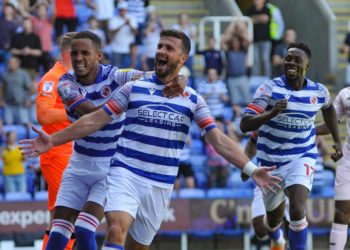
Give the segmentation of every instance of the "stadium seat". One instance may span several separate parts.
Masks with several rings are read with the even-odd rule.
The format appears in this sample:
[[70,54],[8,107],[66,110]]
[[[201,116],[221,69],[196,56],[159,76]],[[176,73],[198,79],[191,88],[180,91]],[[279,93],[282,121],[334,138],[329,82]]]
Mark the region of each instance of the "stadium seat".
[[7,192],[9,193],[5,193],[5,201],[31,201],[32,199],[32,195],[28,192]]
[[234,194],[233,189],[229,188],[212,188],[207,191],[207,198],[214,199],[226,199],[235,198]]
[[190,147],[191,154],[203,154],[204,152],[204,147],[203,143],[201,139],[195,139],[197,138],[193,139],[192,140]]
[[233,197],[236,199],[252,199],[254,195],[253,194],[253,189],[249,188],[234,188],[233,190],[232,188]]
[[195,122],[192,122],[191,126],[190,127],[189,132],[192,137],[193,140],[195,138],[198,139],[201,137],[201,132],[199,128],[198,127]]
[[204,171],[206,167],[207,156],[205,155],[191,155],[190,161],[191,161],[193,171]]
[[35,192],[34,193],[34,200],[39,201],[47,201],[48,199],[48,191],[37,191]]
[[324,198],[334,198],[335,193],[334,191],[334,187],[332,186],[324,186],[322,189],[321,193],[321,197]]
[[322,175],[324,182],[324,186],[327,187],[333,187],[334,185],[334,177],[335,179],[334,173],[330,170],[324,170],[322,171]]
[[3,195],[0,193],[0,201],[1,203],[4,199]]
[[204,171],[195,171],[195,173],[196,187],[199,188],[203,189],[207,188],[208,184],[208,180],[207,176]]
[[185,189],[180,189],[178,193],[178,198],[187,199],[201,199],[206,197],[206,194],[204,190],[203,189],[193,188],[183,188]]

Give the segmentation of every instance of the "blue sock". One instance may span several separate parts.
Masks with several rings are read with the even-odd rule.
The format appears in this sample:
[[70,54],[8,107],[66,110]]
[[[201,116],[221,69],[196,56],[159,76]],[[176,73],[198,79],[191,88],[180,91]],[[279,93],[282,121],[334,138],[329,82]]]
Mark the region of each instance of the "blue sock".
[[95,232],[88,230],[88,229],[77,226],[75,226],[76,242],[76,246],[77,250],[97,250],[97,244],[95,238]]
[[99,220],[93,215],[88,213],[82,212],[80,212],[78,217],[75,223],[75,230],[76,238],[77,250],[97,250],[97,245],[95,237],[95,231],[99,224]]
[[110,243],[106,241],[104,241],[102,247],[102,249],[100,250],[124,250],[124,247],[121,245]]
[[291,229],[289,229],[288,238],[291,250],[304,250],[306,249],[307,233],[307,228],[302,229],[304,230],[299,231],[295,231]]
[[61,250],[65,249],[66,246],[69,240],[69,239],[62,234],[57,232],[50,232],[50,234],[47,245],[45,250]]
[[279,226],[275,231],[271,232],[272,231],[267,230],[267,232],[271,240],[276,241],[278,241],[280,238],[281,231]]

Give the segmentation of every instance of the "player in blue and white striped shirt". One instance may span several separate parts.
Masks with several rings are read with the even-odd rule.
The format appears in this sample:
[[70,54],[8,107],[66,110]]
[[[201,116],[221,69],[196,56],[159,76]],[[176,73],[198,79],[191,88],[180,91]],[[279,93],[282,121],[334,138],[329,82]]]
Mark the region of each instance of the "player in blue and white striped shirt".
[[26,149],[25,155],[33,156],[48,149],[52,146],[67,141],[81,138],[98,130],[117,116],[125,112],[126,116],[124,129],[117,143],[117,152],[111,162],[110,174],[108,176],[108,186],[107,203],[105,208],[108,227],[106,241],[102,249],[106,250],[115,249],[124,249],[124,245],[129,249],[147,249],[160,226],[170,199],[172,189],[177,175],[179,158],[182,149],[193,118],[204,133],[206,140],[214,146],[216,151],[253,178],[263,191],[279,187],[279,178],[271,176],[267,173],[275,168],[271,167],[257,168],[243,153],[239,146],[217,129],[204,99],[189,87],[180,96],[170,99],[165,97],[162,93],[166,83],[170,81],[175,77],[186,60],[190,49],[190,40],[183,32],[174,30],[164,30],[159,41],[155,62],[156,73],[150,77],[127,83],[116,92],[103,108],[95,112],[84,116],[68,128],[50,136],[39,130],[39,137],[33,140],[25,140],[29,145],[21,148]]
[[[77,248],[86,250],[91,249],[96,249],[95,236],[95,231],[104,213],[103,207],[106,199],[106,177],[109,172],[110,161],[116,150],[118,138],[122,131],[124,120],[124,114],[104,126],[99,131],[75,141],[73,154],[63,176],[55,206],[53,226],[49,238],[47,249],[64,249],[66,240],[70,237],[71,233],[75,228]],[[103,65],[99,64],[101,53],[101,42],[95,34],[85,31],[77,33],[73,39],[71,47],[71,56],[74,72],[65,74],[59,79],[58,92],[65,106],[68,117],[72,122],[84,115],[95,111],[108,101],[116,90],[124,84],[137,76],[145,75],[146,73],[130,69],[119,69],[111,65]],[[183,88],[176,90],[176,95],[182,92]]]
[[272,240],[272,249],[284,249],[284,241],[279,229],[283,217],[285,196],[284,191],[290,198],[290,220],[289,240],[291,249],[306,249],[307,223],[305,215],[306,201],[311,190],[317,152],[315,141],[315,128],[314,124],[316,113],[321,109],[325,121],[330,129],[335,145],[336,152],[335,157],[340,158],[342,154],[335,110],[331,102],[328,91],[324,85],[312,81],[305,77],[309,67],[311,52],[308,46],[302,43],[289,45],[284,61],[285,75],[266,82],[257,89],[253,100],[247,107],[240,126],[243,132],[252,131],[259,129],[259,135],[257,143],[257,157],[260,164],[266,166],[276,165],[277,169],[273,173],[282,177],[285,182],[284,188],[278,191],[277,195],[264,197],[265,206],[267,211],[267,216],[265,220],[265,225]]

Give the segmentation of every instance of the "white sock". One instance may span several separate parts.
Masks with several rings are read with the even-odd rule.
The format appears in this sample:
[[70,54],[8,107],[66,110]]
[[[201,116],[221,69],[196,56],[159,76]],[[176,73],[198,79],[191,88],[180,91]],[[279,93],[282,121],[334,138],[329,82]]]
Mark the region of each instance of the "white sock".
[[78,226],[89,230],[93,232],[95,232],[97,227],[98,227],[99,223],[100,223],[98,219],[92,215],[84,212],[80,212],[78,217],[75,223],[75,226]]
[[347,238],[348,225],[333,223],[330,235],[330,250],[344,250],[346,244]]

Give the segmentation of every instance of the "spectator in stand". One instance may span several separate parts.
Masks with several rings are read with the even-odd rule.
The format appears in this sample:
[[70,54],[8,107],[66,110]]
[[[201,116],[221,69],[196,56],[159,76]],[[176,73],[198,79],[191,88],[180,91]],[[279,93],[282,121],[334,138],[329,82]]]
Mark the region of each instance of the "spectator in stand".
[[268,77],[271,77],[271,54],[272,42],[270,38],[270,26],[271,16],[270,11],[267,5],[266,0],[253,0],[253,6],[251,6],[247,13],[247,16],[251,17],[254,27],[254,61],[252,71],[252,75],[260,75]]
[[3,10],[2,15],[0,19],[0,31],[1,29],[0,36],[0,62],[3,62],[6,66],[11,55],[10,48],[11,41],[11,38],[16,32],[18,25],[16,21],[15,20],[15,9],[13,5],[11,4],[7,3],[3,5]]
[[245,106],[249,102],[251,98],[250,91],[250,86],[249,81],[247,75],[247,44],[243,41],[241,37],[234,35],[228,42],[224,48],[227,67],[226,78],[232,108],[235,118],[240,117],[241,113],[241,105]]
[[52,38],[53,26],[48,16],[48,6],[43,3],[41,4],[37,4],[35,9],[37,15],[33,15],[29,12],[22,6],[20,9],[22,16],[29,18],[32,22],[33,29],[33,33],[39,37],[42,49],[42,54],[39,59],[40,63],[43,67],[44,72],[46,72],[50,69],[53,64],[53,60],[50,54],[53,44]]
[[219,154],[215,151],[214,147],[211,144],[207,143],[205,147],[205,149],[207,157],[207,163],[209,174],[209,184],[210,188],[224,188],[227,186],[227,182],[229,174],[228,168],[229,166],[229,162]]
[[207,79],[202,82],[198,85],[197,91],[202,95],[206,102],[213,117],[217,120],[223,122],[224,112],[224,108],[225,104],[229,101],[228,91],[225,83],[218,79],[218,71],[214,68],[209,68],[207,74]]
[[114,4],[114,0],[106,0],[100,1],[102,0],[86,0],[87,5],[94,10],[94,15],[99,23],[99,27],[103,30],[105,38],[105,42],[108,43],[110,42],[110,38],[108,30],[109,30],[108,25],[109,20],[113,18],[114,16],[115,5]]
[[102,48],[104,48],[106,44],[106,38],[105,34],[103,30],[99,28],[99,23],[96,17],[94,16],[90,16],[88,20],[89,28],[87,29],[91,32],[96,34],[100,39],[102,44]]
[[143,31],[145,27],[147,14],[147,8],[149,4],[149,0],[127,0],[128,4],[128,10],[129,14],[135,17],[137,22],[138,29],[136,34],[135,41],[137,45],[142,45],[143,43]]
[[285,32],[283,42],[277,44],[272,55],[272,66],[273,64],[272,73],[273,77],[277,77],[283,75],[284,73],[283,62],[284,56],[286,53],[288,47],[290,43],[295,43],[297,38],[297,35],[295,30],[291,28],[287,28]]
[[109,25],[109,29],[111,33],[112,40],[110,44],[112,55],[111,61],[112,65],[117,66],[121,68],[127,68],[131,65],[130,50],[130,45],[135,42],[135,36],[137,32],[137,22],[135,18],[127,13],[128,11],[128,3],[124,1],[120,1],[117,6],[119,12],[119,16],[117,16],[110,20]]
[[240,37],[243,44],[243,47],[248,48],[251,42],[249,38],[248,29],[247,25],[245,22],[245,21],[239,19],[230,23],[230,24],[226,29],[222,37],[221,43],[223,48],[224,47],[228,46],[226,44],[230,42],[234,36],[236,36]]
[[1,99],[3,100],[4,106],[4,123],[9,125],[14,124],[29,124],[29,115],[28,106],[30,101],[31,81],[29,76],[27,72],[20,67],[20,59],[14,56],[9,59],[8,66],[6,71],[0,75],[0,79],[2,91],[3,95]]
[[40,62],[40,58],[42,55],[42,51],[40,39],[37,35],[33,33],[33,28],[31,20],[28,18],[23,18],[23,32],[15,34],[12,38],[11,43],[11,53],[16,56],[20,58],[21,62],[21,67],[26,70],[29,74],[32,81],[34,81],[38,75],[39,64]]
[[183,13],[178,15],[178,23],[174,25],[173,26],[174,29],[179,30],[183,32],[190,38],[191,44],[191,49],[190,51],[188,60],[185,62],[185,66],[190,70],[192,79],[191,80],[194,85],[194,81],[193,62],[196,49],[197,31],[197,29],[195,25],[191,23],[190,17],[186,14]]
[[197,51],[197,54],[202,54],[204,58],[205,63],[204,74],[207,75],[209,69],[213,68],[217,70],[218,75],[221,75],[223,67],[223,62],[220,50],[215,49],[215,41],[214,37],[210,37],[208,41],[208,48],[205,50],[201,51]]
[[58,44],[59,42],[64,30],[65,25],[67,29],[68,30],[65,31],[70,32],[76,31],[78,23],[78,20],[76,14],[73,0],[54,0],[53,16],[54,22],[55,34],[57,38]]
[[25,173],[24,158],[21,151],[16,143],[16,134],[13,130],[6,133],[6,142],[5,146],[1,151],[1,157],[3,161],[3,173],[5,185],[5,192],[26,192],[27,190],[26,177]]
[[195,186],[194,173],[192,169],[192,165],[190,159],[191,152],[190,151],[190,146],[192,142],[192,140],[190,134],[189,134],[185,142],[185,145],[180,155],[179,164],[179,168],[178,172],[174,186],[174,190],[178,191],[181,187],[181,176],[183,176],[185,181],[185,187],[188,188],[195,188]]
[[156,8],[152,5],[151,5],[147,7],[147,14],[148,12],[147,20],[143,34],[144,35],[143,42],[145,48],[144,50],[145,52],[142,60],[143,62],[143,69],[146,70],[153,70],[154,68],[154,59],[157,48],[157,45],[160,37],[160,33],[165,27],[165,25],[163,21],[156,11]]
[[346,35],[342,46],[341,48],[341,52],[347,54],[347,65],[345,79],[345,84],[348,86],[350,86],[350,30]]

